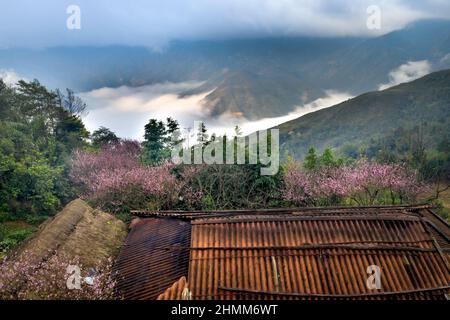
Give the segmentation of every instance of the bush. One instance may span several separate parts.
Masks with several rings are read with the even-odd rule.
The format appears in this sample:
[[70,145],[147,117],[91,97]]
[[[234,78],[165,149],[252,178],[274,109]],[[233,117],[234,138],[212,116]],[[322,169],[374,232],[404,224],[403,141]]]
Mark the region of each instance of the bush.
[[203,196],[201,199],[202,210],[214,210],[215,208],[214,201],[210,195],[206,195],[208,196]]
[[11,220],[11,216],[10,215],[6,213],[0,212],[0,224],[5,222]]
[[24,228],[26,229],[21,229],[12,231],[8,234],[8,238],[9,238],[17,243],[18,243],[24,240],[33,233],[33,229],[31,228]]
[[198,166],[197,171],[189,175],[189,191],[198,196],[197,200],[193,201],[193,205],[205,210],[231,209],[246,208],[265,208],[269,206],[280,206],[280,196],[281,174],[280,172],[273,176],[260,176],[260,165],[215,165]]
[[8,238],[1,240],[0,243],[0,252],[6,252],[15,246],[18,242],[16,240]]
[[37,226],[41,224],[49,218],[48,216],[44,215],[30,215],[26,217],[26,222],[31,225]]
[[21,226],[20,227],[7,225],[5,224],[0,224],[0,251],[5,252],[9,250],[15,246],[19,243],[24,240],[34,232],[34,228],[29,226],[25,227]]

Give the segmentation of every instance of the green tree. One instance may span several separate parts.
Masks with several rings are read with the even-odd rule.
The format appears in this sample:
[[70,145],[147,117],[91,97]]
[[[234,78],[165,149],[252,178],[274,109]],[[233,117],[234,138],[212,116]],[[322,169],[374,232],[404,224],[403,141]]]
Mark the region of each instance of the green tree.
[[163,122],[155,119],[150,119],[148,123],[145,125],[144,142],[143,141],[142,160],[143,162],[149,164],[159,164],[164,157],[165,144],[167,140],[167,133],[166,128]]
[[318,169],[319,165],[319,160],[316,154],[316,151],[314,147],[310,147],[306,156],[303,163],[303,166],[306,170],[311,171]]
[[167,156],[170,156],[170,151],[176,146],[182,143],[183,143],[184,139],[181,137],[180,128],[178,121],[173,119],[169,116],[166,120],[166,124],[167,130],[166,128],[167,137],[166,142]]
[[167,133],[170,134],[171,134],[179,130],[180,129],[178,121],[173,119],[174,118],[169,117],[166,119]]
[[207,130],[206,125],[202,122],[200,122],[198,128],[197,137],[197,141],[198,143],[203,145],[203,146],[207,145],[209,141],[208,140],[209,135],[207,134]]
[[115,133],[109,129],[105,127],[101,126],[101,127],[93,132],[91,136],[92,145],[97,148],[106,145],[114,143],[118,143],[119,139]]
[[326,148],[323,152],[319,159],[320,166],[323,167],[337,167],[343,164],[343,159],[341,158],[336,158],[333,153],[333,152],[330,148]]
[[172,149],[184,141],[181,135],[178,121],[168,117],[165,123],[156,119],[150,119],[145,128],[144,140],[142,144],[143,149],[142,150],[141,158],[144,163],[155,165],[160,163],[164,160],[170,158]]

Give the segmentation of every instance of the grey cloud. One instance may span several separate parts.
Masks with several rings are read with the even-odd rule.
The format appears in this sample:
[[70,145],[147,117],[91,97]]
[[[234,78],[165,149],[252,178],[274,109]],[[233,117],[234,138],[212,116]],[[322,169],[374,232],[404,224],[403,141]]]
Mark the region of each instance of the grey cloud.
[[[389,32],[417,19],[436,17],[450,18],[450,4],[439,0],[417,1],[395,0],[389,2],[380,0],[333,0],[329,1],[321,0],[190,0],[149,1],[139,0],[130,1],[82,0],[77,1],[67,0],[58,1],[44,0],[38,2],[29,0],[18,0],[2,3],[0,15],[0,47],[21,46],[42,47],[60,45],[96,45],[119,44],[155,46],[172,39],[197,39],[243,37],[291,35],[335,36],[354,35],[376,35]],[[382,29],[376,33],[366,27],[367,7],[374,4],[380,7],[382,14]],[[66,25],[66,7],[75,3],[81,7],[81,30],[67,30]]]

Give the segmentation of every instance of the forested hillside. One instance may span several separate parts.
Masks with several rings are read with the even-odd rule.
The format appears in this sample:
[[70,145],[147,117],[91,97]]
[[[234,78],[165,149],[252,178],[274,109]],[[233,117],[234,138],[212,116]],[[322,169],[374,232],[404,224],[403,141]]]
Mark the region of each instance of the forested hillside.
[[403,139],[402,148],[408,148],[414,140],[421,143],[426,149],[435,149],[448,143],[450,135],[450,69],[430,74],[412,82],[403,84],[381,91],[376,91],[364,94],[332,107],[308,114],[279,126],[280,132],[281,147],[284,152],[298,159],[303,159],[309,147],[314,146],[320,150],[329,147],[352,153],[357,153],[363,149],[371,149],[384,148],[383,143],[393,137]]

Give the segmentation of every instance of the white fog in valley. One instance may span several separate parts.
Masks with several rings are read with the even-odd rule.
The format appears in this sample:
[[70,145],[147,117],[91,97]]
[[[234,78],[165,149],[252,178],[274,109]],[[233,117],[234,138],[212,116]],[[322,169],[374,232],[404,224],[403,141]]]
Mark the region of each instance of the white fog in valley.
[[210,93],[208,92],[185,96],[181,93],[197,88],[202,82],[184,82],[180,83],[163,83],[138,87],[132,87],[124,86],[116,88],[102,88],[79,94],[87,103],[89,107],[89,113],[84,120],[88,129],[92,132],[100,126],[108,127],[122,137],[142,140],[145,126],[149,119],[154,118],[161,120],[171,117],[179,121],[181,129],[185,131],[192,130],[195,121],[203,121],[206,125],[210,134],[214,133],[218,135],[234,135],[234,126],[239,125],[243,134],[249,134],[255,131],[269,128],[299,117],[308,113],[332,106],[352,97],[349,93],[327,90],[325,96],[307,104],[297,106],[295,110],[284,116],[262,119],[255,121],[250,121],[244,118],[237,118],[227,114],[216,117],[211,117],[201,101]]

